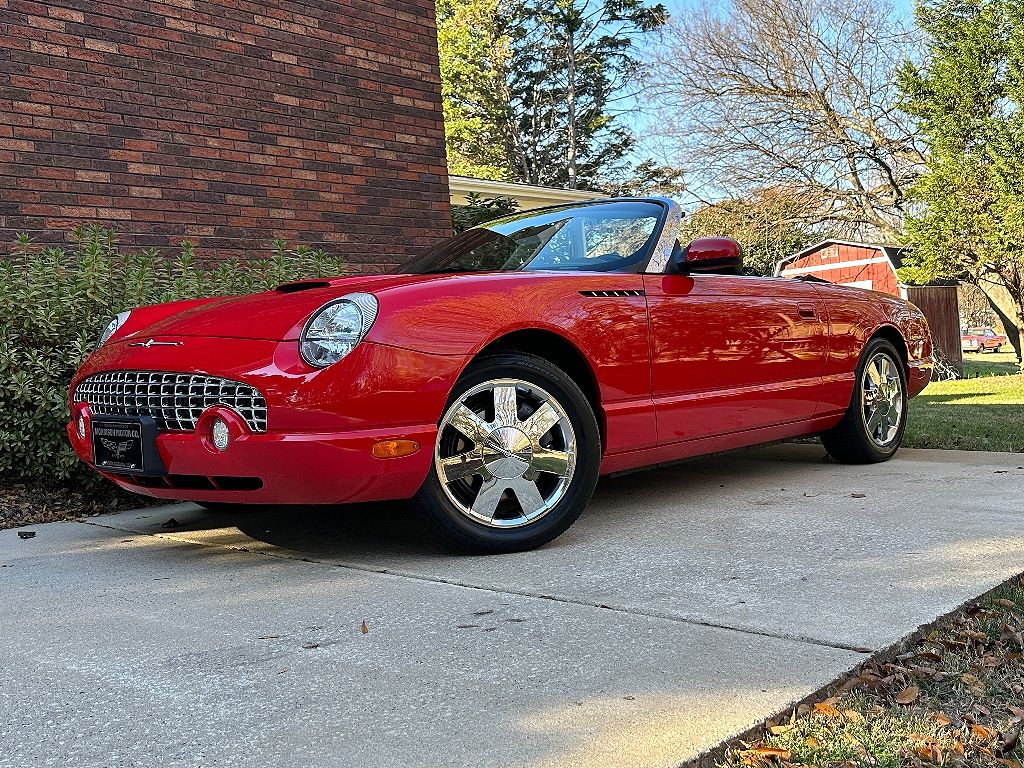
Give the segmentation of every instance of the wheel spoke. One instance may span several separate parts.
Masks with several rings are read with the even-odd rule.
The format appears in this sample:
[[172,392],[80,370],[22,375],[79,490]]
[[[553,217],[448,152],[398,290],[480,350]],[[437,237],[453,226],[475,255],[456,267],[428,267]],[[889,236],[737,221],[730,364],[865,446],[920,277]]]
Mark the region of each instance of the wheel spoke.
[[549,403],[545,402],[530,416],[522,423],[522,429],[535,445],[540,439],[557,424],[560,419],[559,415]]
[[449,458],[439,459],[443,474],[443,482],[449,483],[478,474],[482,475],[485,480],[491,477],[490,473],[486,469],[484,461],[480,454],[475,452],[467,452]]
[[495,423],[506,426],[511,426],[519,423],[517,394],[514,386],[500,386],[494,388],[493,393],[495,417]]
[[868,365],[866,371],[873,385],[877,388],[882,382],[882,378],[880,370],[880,360],[875,360]]
[[561,476],[565,476],[568,470],[569,454],[565,451],[547,448],[543,448],[533,450],[533,458],[531,466],[531,471],[527,475],[533,474],[534,476],[539,472],[546,472]]
[[541,509],[544,505],[544,499],[534,481],[523,478],[513,478],[506,481],[508,486],[513,492],[518,500],[524,514],[527,517]]
[[869,431],[872,435],[876,435],[883,418],[882,409],[880,408],[875,408],[870,414],[867,424]]
[[450,425],[475,443],[479,444],[486,438],[488,431],[486,422],[472,410],[462,403],[449,420]]
[[493,519],[495,512],[504,492],[508,486],[508,481],[493,477],[482,484],[471,507],[473,512],[487,518]]

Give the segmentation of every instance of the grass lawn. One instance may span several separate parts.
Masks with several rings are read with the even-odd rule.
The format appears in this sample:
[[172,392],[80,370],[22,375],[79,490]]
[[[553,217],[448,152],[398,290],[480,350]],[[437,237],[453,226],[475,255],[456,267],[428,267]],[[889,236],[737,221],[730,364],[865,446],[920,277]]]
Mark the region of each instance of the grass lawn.
[[965,378],[957,381],[933,382],[916,398],[911,401],[909,419],[904,443],[906,447],[998,451],[1024,451],[1024,379],[1012,353],[964,354]]
[[946,619],[905,653],[886,663],[872,661],[842,684],[831,698],[800,706],[790,717],[768,724],[763,736],[752,744],[733,743],[718,763],[718,768],[919,768],[945,765],[951,768],[1021,768],[1024,757],[1021,735],[1024,718],[1024,639],[1024,583],[1018,582]]

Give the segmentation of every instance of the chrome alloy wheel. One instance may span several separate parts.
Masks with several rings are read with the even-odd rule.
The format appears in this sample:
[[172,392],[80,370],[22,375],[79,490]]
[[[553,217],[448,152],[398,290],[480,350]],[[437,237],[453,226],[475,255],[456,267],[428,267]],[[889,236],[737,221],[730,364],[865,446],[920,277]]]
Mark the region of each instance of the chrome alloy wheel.
[[548,513],[564,496],[572,481],[576,462],[576,435],[566,412],[553,396],[536,384],[516,379],[496,379],[471,387],[449,408],[441,420],[435,450],[435,470],[446,496],[462,514],[474,521],[491,527],[510,528],[533,523]]
[[884,448],[890,445],[899,432],[904,406],[901,377],[896,363],[885,352],[879,352],[870,359],[864,369],[862,382],[863,404],[862,413],[868,435],[877,446]]

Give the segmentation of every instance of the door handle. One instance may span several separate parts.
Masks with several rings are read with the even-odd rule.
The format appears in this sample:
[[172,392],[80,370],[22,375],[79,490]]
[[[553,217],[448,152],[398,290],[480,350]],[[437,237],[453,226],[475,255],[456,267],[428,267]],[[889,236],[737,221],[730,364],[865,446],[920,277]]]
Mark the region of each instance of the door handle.
[[799,307],[799,315],[802,320],[814,320],[817,316],[816,310],[813,306],[803,305]]

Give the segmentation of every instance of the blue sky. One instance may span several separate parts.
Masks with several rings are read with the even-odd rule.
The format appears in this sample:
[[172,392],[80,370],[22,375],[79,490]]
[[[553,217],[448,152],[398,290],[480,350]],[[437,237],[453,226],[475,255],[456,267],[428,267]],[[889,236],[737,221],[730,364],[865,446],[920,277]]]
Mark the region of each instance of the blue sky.
[[[630,125],[634,132],[637,140],[637,145],[633,154],[639,161],[652,156],[659,163],[670,162],[670,158],[660,156],[658,149],[645,140],[647,121],[654,116],[647,114],[642,104],[637,104],[632,99],[619,106],[637,106],[637,111],[628,113],[624,117],[625,122]],[[687,8],[707,3],[715,4],[716,0],[647,0],[652,4],[660,2],[666,6],[670,14]],[[912,16],[913,0],[892,0],[894,6],[898,12],[906,15],[908,19]]]

